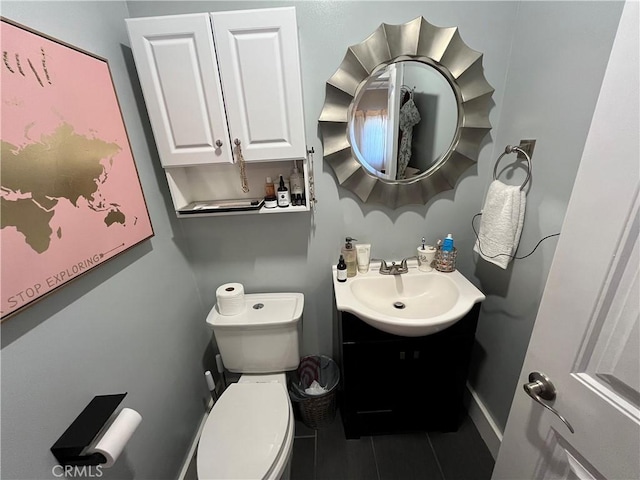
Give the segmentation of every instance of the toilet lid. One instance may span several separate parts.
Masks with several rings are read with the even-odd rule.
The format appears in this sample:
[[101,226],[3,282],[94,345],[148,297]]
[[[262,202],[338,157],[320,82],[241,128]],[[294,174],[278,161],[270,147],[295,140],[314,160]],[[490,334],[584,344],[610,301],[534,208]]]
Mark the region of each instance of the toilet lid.
[[215,405],[205,423],[199,442],[197,457],[198,479],[259,479],[264,477],[278,458],[287,433],[289,421],[289,406],[288,393],[281,383],[235,383],[230,385]]

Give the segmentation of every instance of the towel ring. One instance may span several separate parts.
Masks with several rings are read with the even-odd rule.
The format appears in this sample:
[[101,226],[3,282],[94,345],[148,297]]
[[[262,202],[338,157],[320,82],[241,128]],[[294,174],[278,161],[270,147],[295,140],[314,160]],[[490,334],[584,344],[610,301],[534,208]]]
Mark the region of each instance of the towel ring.
[[506,155],[514,152],[523,154],[525,156],[527,163],[527,175],[523,183],[520,188],[521,192],[522,191],[531,178],[531,174],[532,170],[530,157],[526,151],[519,147],[515,146],[507,145],[504,152],[498,158],[495,164],[494,169],[493,176],[493,180],[497,180],[497,173],[498,165],[501,159]]

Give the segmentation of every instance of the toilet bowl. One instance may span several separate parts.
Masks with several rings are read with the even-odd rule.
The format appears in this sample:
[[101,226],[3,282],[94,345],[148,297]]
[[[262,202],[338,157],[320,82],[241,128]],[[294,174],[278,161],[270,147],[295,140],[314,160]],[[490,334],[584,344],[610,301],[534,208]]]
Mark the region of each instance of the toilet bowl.
[[226,369],[230,371],[243,374],[238,382],[228,386],[213,407],[202,430],[197,451],[197,471],[199,479],[288,479],[294,433],[294,421],[291,401],[288,393],[285,371],[297,368],[299,361],[299,329],[304,300],[301,293],[245,294],[245,310],[237,315],[221,315],[215,306],[207,316],[207,323],[212,329]]
[[288,479],[294,434],[294,421],[291,403],[287,391],[285,374],[271,375],[243,375],[239,382],[230,385],[215,405],[205,423],[199,442],[197,457],[197,470],[199,479]]

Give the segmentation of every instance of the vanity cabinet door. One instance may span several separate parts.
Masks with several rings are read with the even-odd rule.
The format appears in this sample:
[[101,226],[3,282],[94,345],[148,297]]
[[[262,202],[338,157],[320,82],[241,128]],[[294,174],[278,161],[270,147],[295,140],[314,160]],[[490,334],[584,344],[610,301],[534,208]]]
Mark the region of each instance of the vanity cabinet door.
[[209,14],[196,14],[126,19],[132,49],[161,162],[164,167],[178,167],[233,162],[227,125]]
[[464,318],[442,331],[422,337],[403,337],[389,334],[371,327],[352,314],[341,312],[342,376],[343,394],[341,412],[347,438],[358,438],[362,435],[422,430],[433,431],[456,431],[466,412],[463,403],[465,388],[480,308],[480,304],[476,304]]
[[239,139],[245,161],[267,161],[306,158],[306,149],[297,27],[295,7],[221,12],[211,13],[215,41],[232,141]]
[[358,438],[362,435],[378,434],[392,431],[398,420],[398,402],[404,398],[404,393],[398,389],[397,374],[404,366],[398,350],[386,342],[365,342],[358,344],[344,344],[343,349],[343,384],[344,392],[343,399],[342,418],[347,438]]

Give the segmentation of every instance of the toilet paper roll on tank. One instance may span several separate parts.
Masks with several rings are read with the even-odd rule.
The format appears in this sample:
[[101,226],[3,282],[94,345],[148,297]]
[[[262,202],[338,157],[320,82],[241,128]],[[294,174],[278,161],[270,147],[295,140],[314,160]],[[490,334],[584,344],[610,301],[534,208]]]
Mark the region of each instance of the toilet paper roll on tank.
[[242,313],[245,308],[245,294],[243,285],[239,283],[228,283],[220,286],[216,291],[216,307],[219,313],[226,316],[236,315]]

